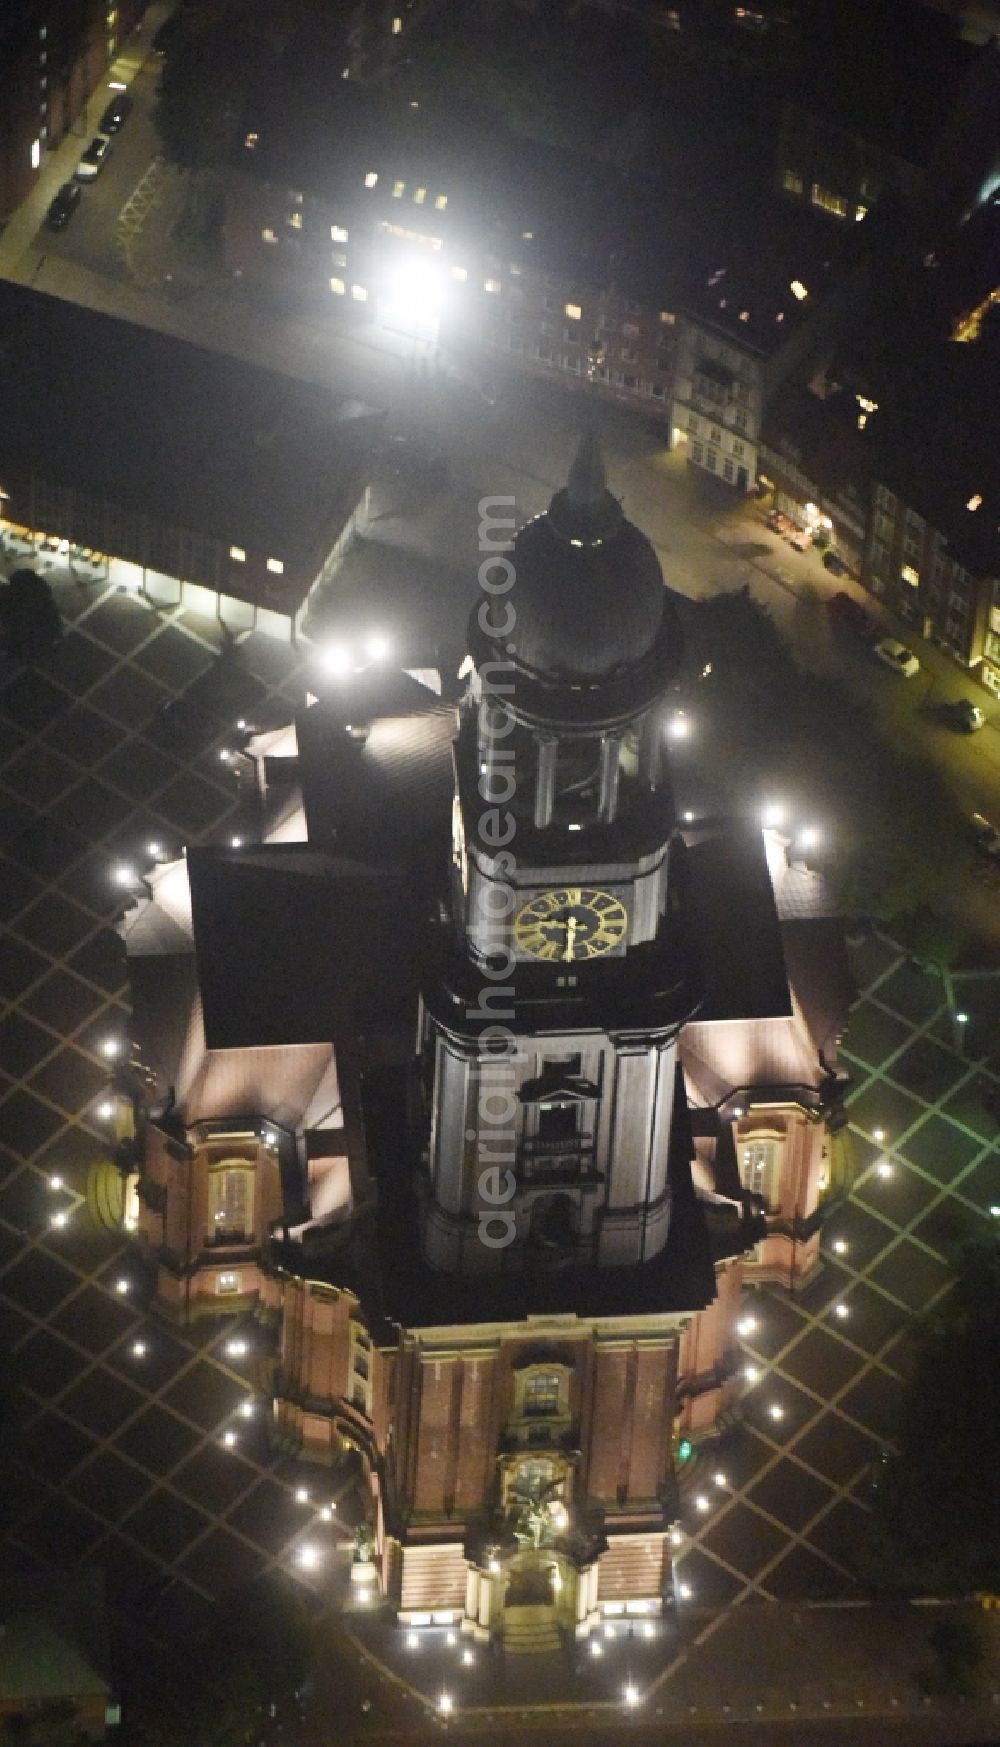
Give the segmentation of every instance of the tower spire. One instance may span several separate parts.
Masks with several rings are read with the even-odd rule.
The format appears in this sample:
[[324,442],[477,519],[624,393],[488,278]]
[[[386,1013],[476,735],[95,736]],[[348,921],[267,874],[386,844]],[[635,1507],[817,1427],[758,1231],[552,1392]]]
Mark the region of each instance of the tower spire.
[[568,476],[567,495],[570,502],[576,508],[593,511],[601,507],[607,488],[607,480],[600,445],[593,425],[588,425],[582,434],[578,448]]
[[556,533],[575,546],[597,546],[614,537],[622,526],[624,519],[621,507],[608,488],[602,453],[593,424],[589,422],[582,433],[577,451],[569,472],[567,484],[554,495],[549,507],[549,520]]

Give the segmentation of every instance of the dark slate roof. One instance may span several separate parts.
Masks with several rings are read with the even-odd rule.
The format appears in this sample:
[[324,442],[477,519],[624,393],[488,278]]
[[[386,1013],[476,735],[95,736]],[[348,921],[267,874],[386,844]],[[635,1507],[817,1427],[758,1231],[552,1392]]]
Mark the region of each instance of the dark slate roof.
[[217,1049],[333,1041],[346,1028],[378,1033],[404,1023],[415,998],[410,986],[413,951],[408,895],[395,878],[383,870],[316,852],[307,845],[274,846],[235,851],[215,848],[192,849],[188,855],[198,975],[208,1048]]
[[0,367],[3,383],[0,457],[15,471],[28,470],[134,512],[283,559],[313,558],[320,537],[353,510],[366,479],[367,453],[381,415],[369,406],[173,337],[0,280]]
[[996,289],[1000,256],[1000,204],[989,200],[958,224],[948,223],[900,241],[891,272],[878,276],[843,347],[866,379],[867,392],[879,404],[863,434],[871,450],[871,477],[889,488],[945,537],[956,559],[975,576],[1000,573],[1000,309],[988,301]]
[[796,94],[802,106],[914,163],[922,164],[958,101],[963,80],[978,50],[960,39],[954,20],[931,8],[905,0],[824,0],[811,10],[802,32],[803,52]]
[[819,488],[831,493],[853,486],[863,492],[871,472],[871,447],[858,423],[860,408],[855,394],[844,386],[825,396],[816,395],[806,384],[792,382],[779,392],[765,413],[762,434],[766,445],[793,460]]
[[130,956],[128,963],[133,1035],[141,1044],[143,1061],[163,1089],[176,1084],[191,1013],[198,991],[196,962],[190,949],[186,954]]
[[608,491],[595,437],[589,431],[583,438],[566,487],[555,493],[547,512],[526,524],[516,535],[511,553],[515,582],[507,598],[515,616],[507,650],[524,667],[538,673],[594,676],[638,664],[653,648],[666,611],[662,572],[651,542],[624,515],[619,504]]
[[302,792],[310,840],[313,844],[336,844],[339,851],[403,866],[416,846],[447,840],[453,787],[452,745],[456,730],[455,710],[406,673],[372,668],[343,680],[333,680],[322,699],[299,712],[296,722]]
[[730,822],[717,833],[703,835],[687,849],[692,930],[698,946],[705,1000],[697,1016],[697,1021],[764,1018],[790,1015],[792,1010],[778,918],[762,833],[757,827]]
[[849,965],[842,919],[835,917],[784,920],[782,927],[784,953],[790,982],[803,1011],[810,1032],[828,1065],[832,1064],[838,1044],[846,1029],[849,1011],[857,996],[857,988]]

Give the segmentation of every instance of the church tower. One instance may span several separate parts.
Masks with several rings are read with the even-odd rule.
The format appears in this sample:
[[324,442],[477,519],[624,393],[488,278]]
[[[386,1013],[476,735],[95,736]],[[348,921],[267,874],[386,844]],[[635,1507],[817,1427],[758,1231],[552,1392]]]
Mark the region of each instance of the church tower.
[[677,1035],[699,1002],[681,925],[684,870],[665,751],[665,700],[681,658],[680,631],[654,550],[607,488],[597,440],[586,434],[564,489],[480,569],[483,592],[470,624],[468,679],[456,744],[452,899],[423,999],[422,1036],[427,1132],[423,1243],[431,1267],[468,1276],[503,1271],[620,1266],[651,1261],[666,1246],[672,1217],[668,1162],[674,1110]]

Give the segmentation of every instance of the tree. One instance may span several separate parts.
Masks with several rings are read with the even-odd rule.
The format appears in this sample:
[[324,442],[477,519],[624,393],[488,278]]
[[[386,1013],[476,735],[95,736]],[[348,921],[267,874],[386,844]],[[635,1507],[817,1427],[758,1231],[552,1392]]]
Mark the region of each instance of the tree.
[[4,1747],[77,1747],[86,1739],[77,1722],[76,1706],[71,1698],[46,1701],[28,1713],[16,1713],[5,1718],[3,1733],[0,1737]]
[[956,1284],[942,1312],[924,1323],[901,1416],[897,1454],[885,1460],[874,1495],[874,1531],[866,1557],[867,1577],[880,1589],[958,1597],[977,1592],[1000,1593],[1000,1365],[1000,1241],[992,1239],[967,1249]]
[[0,592],[0,634],[9,653],[26,663],[35,664],[51,651],[62,632],[62,620],[50,587],[46,580],[30,569],[19,569],[12,574],[7,584]]
[[181,38],[162,76],[155,120],[165,155],[173,163],[191,172],[187,203],[178,228],[191,239],[205,239],[217,233],[225,210],[220,173],[242,145],[249,95],[275,71],[274,52],[261,35],[249,29],[235,7]]
[[198,1718],[198,1738],[204,1747],[241,1747],[259,1726],[271,1704],[282,1705],[306,1683],[315,1665],[315,1636],[312,1622],[298,1588],[287,1580],[271,1578],[223,1599],[215,1628],[208,1637],[173,1643],[158,1655],[147,1655],[135,1674],[136,1687],[124,1697],[129,1739],[145,1747],[187,1747],[192,1738],[192,1717]]
[[952,950],[931,918],[938,900],[952,882],[962,851],[957,810],[933,768],[885,739],[871,711],[852,697],[837,678],[801,669],[769,616],[745,591],[712,597],[684,616],[694,672],[711,665],[710,676],[697,687],[697,711],[704,724],[704,767],[714,772],[724,803],[746,811],[768,797],[785,801],[800,818],[811,816],[823,829],[822,866],[846,915],[863,915],[890,922],[904,915],[915,918],[915,935],[932,945],[935,962]]
[[929,1633],[928,1643],[932,1658],[920,1673],[920,1684],[929,1695],[950,1699],[975,1697],[981,1671],[985,1660],[985,1649],[981,1619],[962,1612],[949,1612],[939,1619]]

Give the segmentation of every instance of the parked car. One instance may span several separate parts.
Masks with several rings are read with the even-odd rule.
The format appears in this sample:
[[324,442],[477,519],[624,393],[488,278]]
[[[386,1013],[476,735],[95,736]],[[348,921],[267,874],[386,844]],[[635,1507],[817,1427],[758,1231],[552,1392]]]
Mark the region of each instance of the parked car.
[[842,576],[850,574],[848,566],[835,550],[827,549],[822,556],[822,561],[825,567],[833,574],[837,576]]
[[955,732],[970,733],[975,732],[984,726],[986,718],[982,707],[967,699],[961,699],[944,706],[944,720]]
[[835,627],[851,631],[861,636],[867,636],[872,629],[870,617],[862,605],[845,592],[839,592],[827,600],[827,609]]
[[989,861],[1000,865],[1000,832],[983,814],[973,813],[969,822],[968,833],[973,846],[978,854]]
[[132,108],[132,100],[126,93],[117,93],[107,106],[101,118],[100,125],[101,133],[110,135],[119,132],[127,120]]
[[78,182],[67,182],[62,185],[50,204],[47,213],[47,223],[50,228],[58,231],[66,226],[79,204],[82,190]]
[[907,678],[913,677],[920,669],[919,661],[912,651],[894,639],[886,638],[875,644],[874,653],[877,659],[897,673]]
[[80,159],[75,172],[76,179],[81,182],[90,181],[96,178],[106,159],[110,148],[110,139],[102,135],[96,135]]

